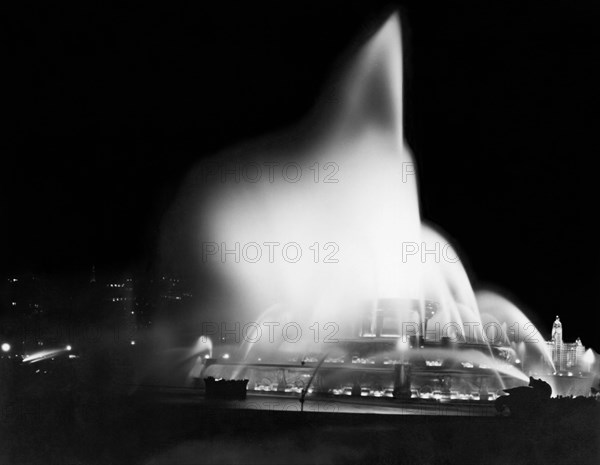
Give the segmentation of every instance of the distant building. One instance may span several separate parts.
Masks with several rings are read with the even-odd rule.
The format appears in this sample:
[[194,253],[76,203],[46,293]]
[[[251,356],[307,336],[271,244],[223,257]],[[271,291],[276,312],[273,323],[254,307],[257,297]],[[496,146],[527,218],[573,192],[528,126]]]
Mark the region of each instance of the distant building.
[[47,300],[47,283],[43,281],[38,277],[32,274],[21,275],[8,278],[8,290],[6,298],[11,312],[14,313],[18,312],[22,317],[32,317],[42,315],[45,309],[44,300]]
[[583,357],[585,352],[585,348],[578,337],[574,343],[565,343],[563,340],[563,328],[558,315],[552,327],[551,340],[546,342],[557,372],[579,370],[583,368]]
[[93,298],[86,305],[94,315],[88,315],[89,320],[107,323],[134,336],[138,329],[151,327],[155,316],[162,314],[172,317],[177,315],[188,305],[192,295],[188,288],[179,278],[162,275],[158,277],[141,274],[136,275],[116,273],[98,274],[96,269],[92,268],[88,289],[84,292]]

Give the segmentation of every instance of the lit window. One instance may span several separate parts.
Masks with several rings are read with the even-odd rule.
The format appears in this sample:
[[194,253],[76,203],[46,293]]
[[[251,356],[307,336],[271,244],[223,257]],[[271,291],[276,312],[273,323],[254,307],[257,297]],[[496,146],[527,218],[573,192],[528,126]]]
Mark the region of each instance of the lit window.
[[427,360],[426,362],[426,366],[438,367],[442,366],[442,361],[436,360],[431,360],[433,361]]

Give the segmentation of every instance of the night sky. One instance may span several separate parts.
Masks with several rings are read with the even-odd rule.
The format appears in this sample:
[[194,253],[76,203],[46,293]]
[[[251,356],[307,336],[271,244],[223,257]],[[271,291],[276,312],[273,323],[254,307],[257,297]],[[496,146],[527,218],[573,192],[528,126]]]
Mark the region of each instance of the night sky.
[[[308,114],[339,60],[392,11],[390,3],[346,1],[321,2],[218,2],[168,2],[156,7],[148,2],[116,2],[112,8],[99,8],[83,2],[5,7],[8,54],[4,58],[3,110],[9,122],[3,125],[0,212],[2,228],[0,274],[31,271],[53,274],[88,273],[92,263],[103,270],[154,266],[160,221],[175,197],[178,185],[195,162],[234,143],[284,128]],[[424,2],[403,2],[406,136],[418,164],[422,217],[442,227],[458,245],[476,285],[492,285],[509,293],[548,334],[555,314],[560,314],[568,342],[580,336],[585,344],[599,350],[598,323],[600,268],[597,225],[598,173],[596,169],[599,96],[600,4],[593,1],[516,8],[505,5],[478,7],[453,1],[442,7]]]

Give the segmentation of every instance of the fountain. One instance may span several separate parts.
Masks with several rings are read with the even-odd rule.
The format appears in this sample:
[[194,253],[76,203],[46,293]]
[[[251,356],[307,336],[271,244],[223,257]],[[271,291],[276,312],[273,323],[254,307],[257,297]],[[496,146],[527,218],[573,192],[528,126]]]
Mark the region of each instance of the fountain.
[[[219,357],[208,367],[200,357],[190,377],[247,378],[249,389],[295,392],[306,397],[309,386],[316,392],[405,398],[439,396],[493,400],[496,391],[529,382],[520,360],[527,358],[551,367],[553,363],[542,337],[521,310],[499,294],[484,290],[475,292],[456,251],[445,235],[420,217],[415,164],[403,137],[401,40],[398,15],[393,15],[357,54],[307,123],[285,133],[238,147],[200,165],[182,191],[179,214],[194,212],[191,228],[196,261],[228,285],[228,308],[213,312],[214,321],[232,320],[243,326],[236,357]],[[194,185],[201,179],[203,195],[198,195]]]

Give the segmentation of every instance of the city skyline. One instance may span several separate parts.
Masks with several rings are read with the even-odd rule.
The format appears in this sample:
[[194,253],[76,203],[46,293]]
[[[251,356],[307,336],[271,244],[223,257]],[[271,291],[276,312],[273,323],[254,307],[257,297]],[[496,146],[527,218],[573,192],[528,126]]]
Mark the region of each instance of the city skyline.
[[[37,325],[29,325],[24,332],[29,339],[34,326],[39,330],[39,323],[52,325],[56,321],[60,329],[55,333],[66,335],[70,329],[81,325],[100,328],[109,326],[116,330],[122,323],[100,315],[92,316],[90,312],[105,311],[116,305],[118,309],[115,314],[135,315],[129,319],[134,322],[135,331],[151,329],[153,319],[163,323],[168,319],[188,321],[196,332],[206,333],[208,327],[224,324],[256,324],[250,320],[227,321],[215,318],[215,314],[197,308],[204,303],[202,296],[194,296],[192,284],[178,277],[146,272],[124,272],[112,273],[92,266],[87,276],[75,275],[70,277],[47,275],[37,275],[33,273],[15,274],[3,279],[0,289],[0,318],[18,319],[39,318]],[[567,314],[561,322],[558,316],[552,325],[549,318],[538,322],[537,328],[552,352],[555,340],[574,348],[583,344],[596,350],[596,340],[587,341],[569,327],[575,327],[576,316]],[[531,332],[528,328],[519,327],[519,322],[514,322],[500,333],[510,338],[512,333]],[[438,328],[422,330],[427,334],[433,335],[438,339],[444,333]],[[497,342],[499,336],[492,333],[490,342]],[[558,321],[560,336],[555,338]],[[567,331],[563,333],[562,325],[566,321]],[[419,325],[411,321],[403,325]],[[581,357],[585,351],[581,350],[576,357]],[[531,344],[536,340],[529,338]]]

